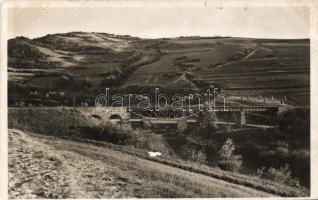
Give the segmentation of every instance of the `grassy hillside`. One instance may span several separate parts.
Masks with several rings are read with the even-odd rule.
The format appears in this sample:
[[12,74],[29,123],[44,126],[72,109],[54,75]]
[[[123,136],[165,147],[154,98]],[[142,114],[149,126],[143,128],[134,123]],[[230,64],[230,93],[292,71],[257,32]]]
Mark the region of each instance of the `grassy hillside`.
[[[271,194],[256,190],[252,188],[238,185],[225,181],[185,170],[154,162],[107,148],[98,147],[94,145],[47,137],[40,138],[36,135],[29,134],[16,130],[9,130],[9,191],[10,198],[128,198],[137,197],[141,198],[206,197],[264,197],[275,196]],[[23,162],[19,162],[19,157],[23,157]],[[50,168],[49,172],[45,169]]]
[[[93,105],[95,96],[104,92],[105,87],[110,87],[116,92],[136,92],[145,87],[159,87],[175,93],[181,90],[197,91],[206,87],[219,87],[228,95],[243,95],[273,97],[278,100],[287,95],[290,104],[299,105],[309,105],[309,67],[310,54],[309,40],[281,40],[216,37],[190,37],[151,39],[147,39],[101,33],[70,32],[72,33],[49,35],[31,40],[26,38],[17,38],[9,40],[9,104],[17,106],[32,104],[33,105],[72,105],[74,97],[76,98],[75,105],[81,105],[86,104]],[[52,91],[58,94],[51,95]]]
[[[253,163],[248,159],[280,159],[281,153],[285,153],[280,150],[284,145],[275,145],[270,142],[279,140],[288,141],[285,136],[264,131],[263,133],[255,131],[250,133],[240,134],[236,132],[228,132],[228,135],[215,133],[203,134],[199,132],[194,132],[183,135],[163,134],[164,135],[154,134],[148,131],[128,128],[117,129],[109,127],[107,124],[100,126],[79,111],[65,108],[29,108],[22,109],[9,109],[9,128],[22,130],[28,132],[40,134],[33,137],[40,138],[39,142],[46,143],[53,146],[60,151],[70,151],[94,159],[109,161],[109,152],[114,150],[123,153],[131,162],[131,156],[159,163],[172,167],[176,170],[161,171],[162,167],[153,166],[141,173],[140,169],[145,170],[145,166],[137,164],[132,170],[137,170],[136,177],[147,177],[147,180],[153,180],[153,185],[144,185],[148,189],[135,193],[143,197],[219,197],[228,195],[232,197],[245,196],[257,196],[261,194],[252,194],[248,195],[234,192],[229,192],[221,185],[221,190],[212,183],[205,182],[197,188],[196,178],[192,179],[186,178],[177,171],[184,170],[197,174],[202,178],[207,177],[225,181],[234,184],[275,195],[284,196],[308,196],[308,190],[302,186],[293,186],[281,182],[268,180],[255,175],[255,169],[262,166],[253,166],[254,172],[248,171]],[[238,152],[243,156],[245,164],[243,170],[238,172],[223,171],[212,162],[217,158],[216,153],[227,137],[233,138],[238,147]],[[147,151],[159,151],[164,154],[158,158],[147,157]],[[131,167],[136,165],[125,160],[117,163],[116,167]],[[173,190],[169,190],[161,181],[175,186]],[[263,153],[273,151],[271,148],[276,148],[271,158]],[[207,156],[207,160],[200,160],[199,151]],[[282,120],[282,124],[288,120],[294,120],[295,117],[290,116]],[[291,158],[297,154],[290,152],[284,158]],[[306,146],[295,146],[289,146],[295,150]],[[246,141],[250,141],[251,145],[245,145]],[[291,138],[296,135],[289,133]],[[242,192],[247,190],[245,188],[241,188]],[[309,160],[302,160],[304,164]],[[309,169],[300,169],[304,172]],[[251,155],[252,151],[256,155]]]
[[9,109],[8,118],[9,118],[8,125],[9,128],[16,128],[22,130],[27,130],[37,132],[45,133],[51,135],[60,135],[73,132],[77,128],[83,126],[88,127],[92,127],[94,124],[87,120],[84,115],[82,115],[79,111],[71,109],[66,108],[64,109]]

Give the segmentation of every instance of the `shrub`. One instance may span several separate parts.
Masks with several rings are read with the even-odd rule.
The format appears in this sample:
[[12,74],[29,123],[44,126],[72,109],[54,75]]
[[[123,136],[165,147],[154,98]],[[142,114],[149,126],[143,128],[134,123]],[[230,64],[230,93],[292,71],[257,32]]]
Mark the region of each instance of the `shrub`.
[[293,173],[293,176],[299,178],[302,185],[310,186],[310,154],[309,150],[301,149],[299,150],[295,150],[290,153],[289,161],[290,167]]
[[207,157],[205,153],[203,151],[199,150],[197,151],[193,150],[192,153],[192,160],[196,161],[197,163],[204,164],[206,163]]
[[265,167],[261,167],[263,168],[257,170],[257,175],[258,177],[266,179],[285,184],[298,187],[300,185],[298,179],[292,177],[291,175],[291,171],[288,164],[284,164],[286,165],[277,169],[273,167],[268,168],[267,171]]
[[294,156],[299,159],[310,159],[310,154],[308,150],[300,149],[302,150],[295,150],[291,152],[292,156]]
[[276,154],[280,155],[285,156],[289,155],[289,150],[287,148],[281,147],[276,147],[275,150]]
[[242,163],[242,159],[241,155],[234,155],[234,153],[235,147],[232,140],[231,139],[227,139],[226,141],[219,151],[219,160],[218,164],[221,169],[225,170],[236,171],[241,167]]
[[193,161],[199,164],[206,164],[207,162],[207,157],[206,153],[204,149],[195,149],[191,146],[184,145],[184,146],[180,147],[182,148],[181,155],[185,160]]
[[103,125],[92,127],[86,126],[80,127],[79,133],[78,133],[77,137],[80,137],[95,140],[104,141],[115,144],[122,145],[136,144],[136,138],[134,133],[130,131],[125,129],[112,126],[108,124],[103,124]]

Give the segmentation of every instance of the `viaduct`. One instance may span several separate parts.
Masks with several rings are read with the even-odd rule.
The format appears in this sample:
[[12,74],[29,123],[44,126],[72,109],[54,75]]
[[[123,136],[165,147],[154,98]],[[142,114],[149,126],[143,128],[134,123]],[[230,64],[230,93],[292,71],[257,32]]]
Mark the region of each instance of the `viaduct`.
[[[142,111],[136,108],[118,107],[106,107],[104,108],[96,108],[91,112],[91,116],[98,116],[101,120],[116,123],[133,123],[137,122],[155,124],[178,124],[180,121],[190,123],[195,123],[199,120],[195,117],[195,113],[201,112],[196,108],[184,111],[175,110],[168,108],[163,110],[157,111],[153,110],[151,111]],[[240,126],[243,126],[247,124],[246,113],[258,113],[267,115],[275,118],[279,110],[279,106],[229,106],[227,107],[221,106],[217,107],[213,107],[212,111],[219,115],[234,114],[239,117],[235,123]],[[222,123],[227,123],[225,122],[219,122]]]

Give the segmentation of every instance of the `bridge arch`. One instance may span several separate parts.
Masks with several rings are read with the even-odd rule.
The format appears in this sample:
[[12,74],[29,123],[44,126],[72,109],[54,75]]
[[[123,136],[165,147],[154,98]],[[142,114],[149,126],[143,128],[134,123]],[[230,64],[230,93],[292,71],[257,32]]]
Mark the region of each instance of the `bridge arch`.
[[110,114],[109,121],[112,123],[117,124],[121,124],[123,120],[122,117],[118,114],[112,114],[111,116]]
[[92,110],[91,115],[98,116],[102,121],[117,122],[121,122],[123,123],[130,119],[130,115],[125,108],[117,107],[107,107],[105,108],[96,108]]

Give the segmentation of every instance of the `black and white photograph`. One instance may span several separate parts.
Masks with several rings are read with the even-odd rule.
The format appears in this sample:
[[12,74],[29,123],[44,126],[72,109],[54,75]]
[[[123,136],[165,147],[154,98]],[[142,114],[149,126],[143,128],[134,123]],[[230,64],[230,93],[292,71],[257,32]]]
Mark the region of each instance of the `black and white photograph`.
[[313,189],[312,140],[311,127],[314,121],[311,117],[311,76],[312,68],[311,37],[312,21],[310,5],[302,4],[289,5],[285,4],[256,5],[244,3],[231,5],[216,1],[203,1],[197,4],[175,3],[142,5],[115,1],[100,5],[61,1],[53,3],[18,3],[13,1],[3,5],[2,10],[6,11],[2,40],[5,44],[4,52],[6,65],[2,67],[6,75],[7,128],[4,134],[7,135],[7,193],[9,199],[83,199],[138,198],[252,198],[295,197],[311,198]]

